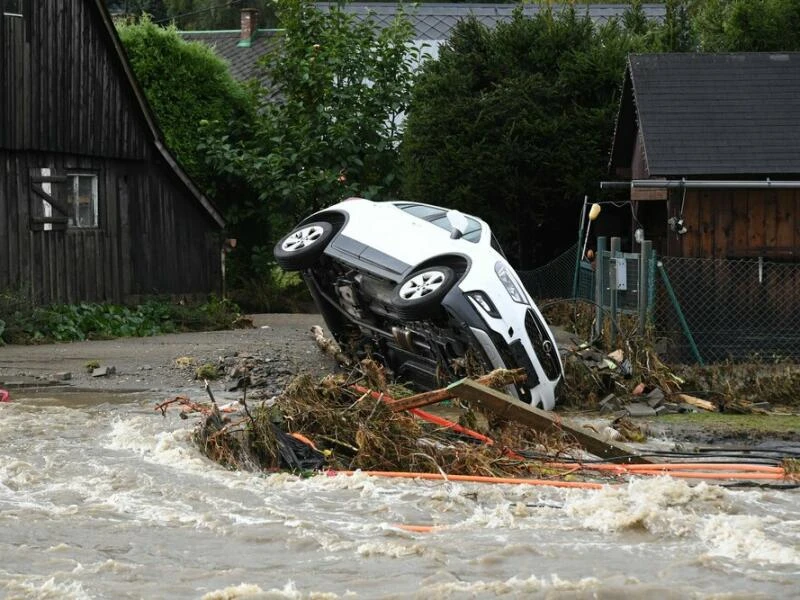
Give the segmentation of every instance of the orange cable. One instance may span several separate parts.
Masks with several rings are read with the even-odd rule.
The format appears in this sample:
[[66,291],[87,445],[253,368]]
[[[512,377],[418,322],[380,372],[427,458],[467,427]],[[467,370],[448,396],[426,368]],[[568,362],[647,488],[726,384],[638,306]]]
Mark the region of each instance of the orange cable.
[[[464,434],[490,445],[495,444],[492,439],[471,429],[464,427],[457,423],[432,414],[417,408],[407,409],[412,414],[422,419],[434,424],[451,429],[456,432]],[[360,393],[369,394],[374,398],[388,402],[394,401],[394,399],[383,393],[377,392],[363,387],[359,385],[352,385],[353,389]]]
[[[603,484],[588,482],[573,482],[537,479],[460,475],[452,475],[437,473],[425,473],[382,471],[360,471],[365,475],[377,477],[431,480],[468,482],[473,483],[516,484],[548,486],[555,487],[591,489],[602,489]],[[328,471],[328,475],[354,475],[358,471]]]
[[[633,472],[657,470],[664,471],[688,471],[692,470],[760,472],[784,475],[784,468],[779,466],[744,463],[655,463],[633,464],[601,463],[578,463],[583,470],[609,471],[624,471]],[[544,463],[546,467],[570,469],[575,467],[577,463]]]

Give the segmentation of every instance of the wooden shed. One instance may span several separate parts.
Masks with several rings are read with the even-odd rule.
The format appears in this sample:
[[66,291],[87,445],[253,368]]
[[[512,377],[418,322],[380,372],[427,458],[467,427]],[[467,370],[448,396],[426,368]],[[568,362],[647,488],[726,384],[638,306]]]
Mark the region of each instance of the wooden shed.
[[629,183],[635,218],[632,229],[641,227],[660,255],[699,258],[757,258],[765,260],[800,261],[800,53],[686,54],[642,54],[629,56],[610,162],[610,172]]
[[207,294],[221,289],[221,234],[224,223],[216,208],[201,194],[164,145],[161,132],[134,77],[103,0],[4,0],[0,26],[0,290],[23,290],[39,303],[94,301],[123,302],[154,294],[187,295]]

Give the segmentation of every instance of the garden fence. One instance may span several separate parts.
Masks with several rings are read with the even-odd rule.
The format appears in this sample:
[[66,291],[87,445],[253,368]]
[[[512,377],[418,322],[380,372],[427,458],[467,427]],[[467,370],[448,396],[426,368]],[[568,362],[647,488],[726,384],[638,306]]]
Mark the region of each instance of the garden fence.
[[[603,250],[600,239],[595,264],[577,260],[577,244],[548,264],[535,270],[519,272],[523,283],[537,301],[578,298],[597,304],[596,333],[602,331],[605,318],[616,324],[623,315],[643,316],[664,359],[679,362],[712,363],[726,361],[771,361],[800,359],[800,264],[759,259],[705,259],[649,256],[644,270],[639,267],[640,255]],[[638,304],[643,296],[643,308]]]

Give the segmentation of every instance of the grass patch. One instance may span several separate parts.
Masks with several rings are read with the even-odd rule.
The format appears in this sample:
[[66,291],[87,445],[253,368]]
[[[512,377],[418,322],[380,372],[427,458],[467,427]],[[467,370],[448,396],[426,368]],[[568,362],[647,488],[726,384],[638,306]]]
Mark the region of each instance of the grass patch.
[[800,415],[780,414],[772,414],[768,415],[756,414],[695,413],[683,413],[681,414],[669,414],[658,417],[658,421],[668,425],[689,425],[719,433],[742,434],[776,434],[795,433],[800,431]]

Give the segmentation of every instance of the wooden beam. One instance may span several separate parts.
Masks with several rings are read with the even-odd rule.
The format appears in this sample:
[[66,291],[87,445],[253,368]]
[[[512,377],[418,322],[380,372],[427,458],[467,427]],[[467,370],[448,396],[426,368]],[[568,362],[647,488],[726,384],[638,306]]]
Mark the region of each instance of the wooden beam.
[[589,452],[601,458],[615,462],[642,464],[654,462],[642,457],[633,449],[623,444],[607,441],[583,429],[571,426],[564,422],[557,414],[539,409],[524,403],[509,395],[467,379],[463,379],[448,388],[461,399],[470,401],[500,417],[518,422],[546,433],[557,431],[572,437]]
[[55,210],[65,216],[69,214],[69,208],[67,204],[61,200],[56,198],[44,191],[44,189],[38,184],[32,182],[31,187],[32,191],[43,200],[49,203],[53,208]]
[[[458,395],[452,391],[452,385],[446,388],[438,389],[418,394],[404,398],[397,399],[387,402],[387,406],[394,412],[423,407],[456,397]],[[482,376],[477,379],[477,382],[484,385],[489,385],[493,384],[503,386],[526,381],[527,377],[527,373],[524,369],[520,368],[500,373],[496,371]]]

